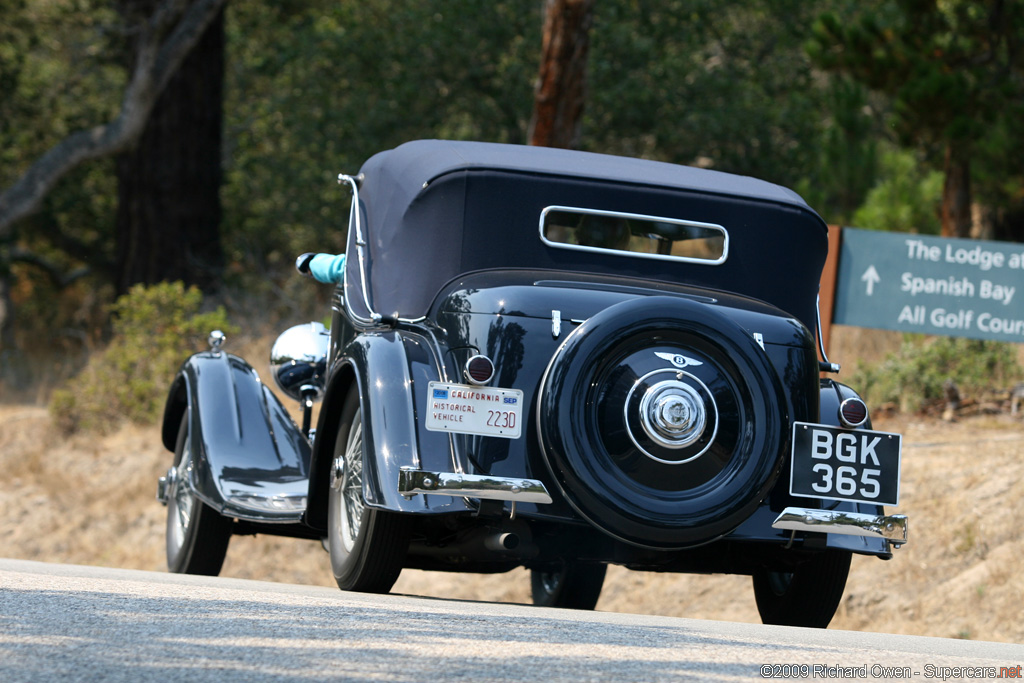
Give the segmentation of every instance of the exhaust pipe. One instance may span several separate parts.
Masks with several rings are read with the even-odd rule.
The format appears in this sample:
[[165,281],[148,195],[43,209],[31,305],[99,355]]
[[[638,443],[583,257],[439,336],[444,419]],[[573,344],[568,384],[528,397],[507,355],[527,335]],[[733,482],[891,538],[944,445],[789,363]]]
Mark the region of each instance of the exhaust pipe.
[[498,532],[486,536],[484,540],[484,544],[487,549],[494,551],[503,552],[513,551],[520,546],[520,539],[518,534],[510,532]]

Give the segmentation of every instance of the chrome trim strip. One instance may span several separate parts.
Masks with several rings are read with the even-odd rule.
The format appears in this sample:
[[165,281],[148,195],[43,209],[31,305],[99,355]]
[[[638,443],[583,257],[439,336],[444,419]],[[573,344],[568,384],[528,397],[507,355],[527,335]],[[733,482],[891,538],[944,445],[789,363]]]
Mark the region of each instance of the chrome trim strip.
[[[344,301],[350,316],[361,325],[371,326],[380,325],[384,318],[381,314],[375,311],[370,302],[367,284],[366,267],[364,249],[367,245],[362,231],[359,210],[360,200],[359,196],[358,185],[363,179],[363,175],[355,176],[344,174],[338,174],[338,184],[346,183],[351,187],[353,194],[349,220],[350,229],[354,226],[355,232],[360,281],[363,303],[370,316],[366,318],[357,314],[349,304],[349,295],[347,286],[343,288]],[[426,320],[426,315],[411,319],[398,317],[391,319],[403,323],[418,323]],[[347,271],[349,261],[346,261],[345,267]]]
[[787,507],[772,524],[772,528],[799,531],[806,531],[883,538],[899,544],[907,543],[908,519],[905,515],[878,516],[862,513]]
[[410,497],[419,493],[511,501],[550,504],[552,499],[543,483],[537,480],[439,472],[430,472],[403,467],[399,477],[398,490],[403,496]]
[[[382,316],[375,312],[370,302],[367,288],[364,249],[366,245],[361,228],[358,185],[360,178],[344,174],[338,174],[338,184],[345,183],[350,186],[353,194],[350,210],[349,222],[350,228],[355,228],[355,239],[363,304],[370,315],[368,319],[357,314],[348,303],[349,299],[349,288],[345,287],[344,292],[346,307],[350,316],[356,321],[365,325],[375,325],[380,323]],[[344,264],[347,272],[349,260]]]
[[[723,225],[680,219],[622,212],[556,205],[551,205],[542,210],[539,221],[539,231],[542,242],[551,247],[622,256],[643,258],[708,265],[720,265],[727,260],[729,249],[729,234]],[[718,259],[707,259],[659,254],[651,254],[604,248],[553,242],[544,235],[545,216],[552,210],[577,212],[584,214],[663,222],[686,226],[715,229],[721,231],[724,239],[722,254]]]
[[219,511],[221,516],[248,522],[272,525],[296,524],[301,522],[305,510],[297,510],[285,513],[265,513],[242,508],[236,505],[226,504]]
[[303,494],[289,494],[263,495],[251,493],[247,494],[234,494],[229,496],[226,508],[250,510],[257,514],[261,512],[265,512],[284,515],[301,513],[305,511],[307,506],[307,496]]
[[841,368],[840,364],[830,362],[825,352],[820,309],[820,291],[816,298],[816,313],[817,333],[818,347],[823,362],[827,367],[827,372],[835,373],[839,373]]

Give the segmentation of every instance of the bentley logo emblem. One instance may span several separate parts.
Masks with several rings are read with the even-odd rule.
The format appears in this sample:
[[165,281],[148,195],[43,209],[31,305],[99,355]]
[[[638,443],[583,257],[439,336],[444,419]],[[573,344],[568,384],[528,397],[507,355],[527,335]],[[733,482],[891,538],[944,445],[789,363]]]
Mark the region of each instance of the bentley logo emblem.
[[702,362],[679,354],[675,354],[660,352],[655,352],[655,355],[671,363],[678,368],[682,369],[691,366],[699,366],[703,364]]

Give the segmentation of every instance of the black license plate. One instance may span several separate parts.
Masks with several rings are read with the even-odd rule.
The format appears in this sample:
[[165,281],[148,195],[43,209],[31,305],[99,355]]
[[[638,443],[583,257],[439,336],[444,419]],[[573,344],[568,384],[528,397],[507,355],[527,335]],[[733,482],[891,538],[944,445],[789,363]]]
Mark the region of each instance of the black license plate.
[[891,506],[898,505],[901,453],[901,436],[897,434],[865,430],[849,430],[824,425],[798,422],[794,424],[790,493],[796,496],[870,503]]

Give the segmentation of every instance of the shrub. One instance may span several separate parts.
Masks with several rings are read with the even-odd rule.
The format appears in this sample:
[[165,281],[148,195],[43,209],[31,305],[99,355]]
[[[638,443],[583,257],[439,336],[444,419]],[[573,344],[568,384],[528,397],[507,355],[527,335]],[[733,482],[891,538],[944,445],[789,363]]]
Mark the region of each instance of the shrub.
[[882,155],[881,181],[869,191],[862,205],[852,216],[852,225],[865,229],[934,234],[938,234],[940,229],[939,209],[942,194],[943,176],[940,172],[927,170],[910,152],[892,151]]
[[149,286],[138,285],[112,303],[113,337],[108,347],[90,360],[85,369],[62,389],[54,392],[49,406],[51,415],[59,428],[66,434],[77,430],[106,432],[125,419],[144,424],[154,422],[160,416],[170,383],[181,363],[192,353],[205,348],[209,331],[219,329],[231,335],[238,329],[230,325],[222,307],[201,314],[202,294],[196,287],[185,288],[181,282],[165,283]]
[[921,410],[927,403],[944,398],[943,383],[952,378],[964,396],[979,395],[989,391],[1006,388],[1022,374],[1011,344],[998,342],[947,337],[932,338],[909,334],[904,336],[900,350],[879,363],[858,367],[851,384],[860,390],[869,404],[875,406],[886,403],[896,403],[902,411],[911,412]]

